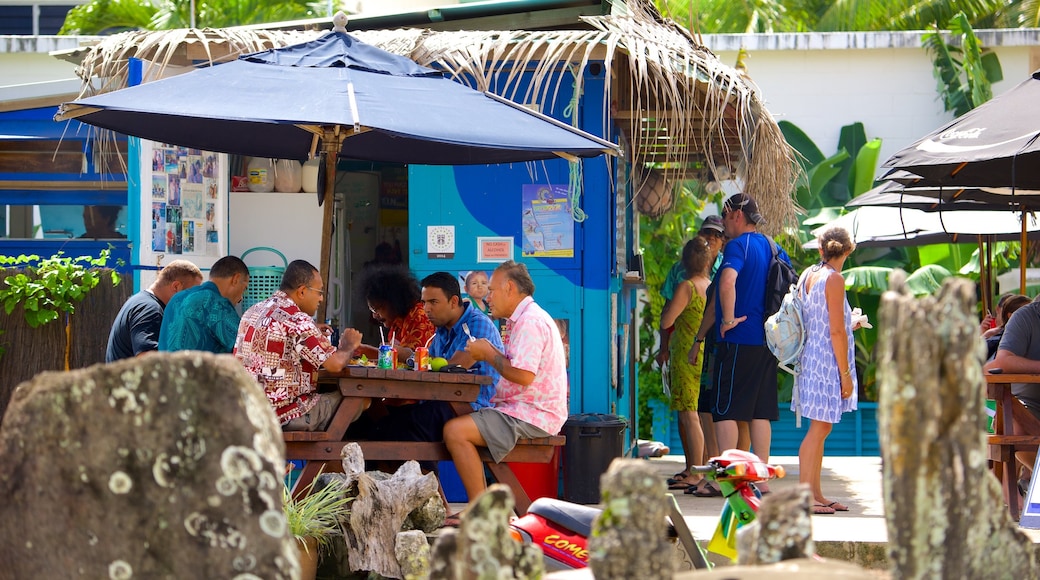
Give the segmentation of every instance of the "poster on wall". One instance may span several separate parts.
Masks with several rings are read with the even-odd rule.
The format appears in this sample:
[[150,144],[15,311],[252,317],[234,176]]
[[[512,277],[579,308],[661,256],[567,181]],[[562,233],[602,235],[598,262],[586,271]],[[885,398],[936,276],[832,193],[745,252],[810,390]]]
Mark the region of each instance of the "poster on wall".
[[522,255],[533,257],[551,257],[572,258],[574,254],[574,224],[570,199],[567,185],[528,184],[522,187],[522,222],[523,238]]
[[482,270],[459,271],[459,282],[462,292],[462,300],[468,302],[472,307],[476,308],[486,315],[490,315],[490,308],[487,301],[487,297],[489,293],[489,288],[490,272]]
[[[227,253],[228,197],[228,155],[149,141],[141,139],[141,189],[150,188],[151,196],[141,191],[140,252],[140,264],[146,266],[161,266],[177,259],[187,259],[205,270]],[[146,285],[146,278],[154,278],[154,272],[148,276],[142,275],[142,285]]]

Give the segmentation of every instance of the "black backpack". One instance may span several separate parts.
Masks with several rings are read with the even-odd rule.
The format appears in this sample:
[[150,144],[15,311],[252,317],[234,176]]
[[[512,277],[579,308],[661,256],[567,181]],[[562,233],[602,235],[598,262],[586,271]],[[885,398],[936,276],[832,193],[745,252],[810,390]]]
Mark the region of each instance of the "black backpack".
[[777,244],[771,237],[766,236],[771,248],[772,254],[767,273],[764,310],[764,317],[768,317],[779,311],[784,298],[789,291],[792,284],[798,283],[798,276],[794,268],[779,257]]

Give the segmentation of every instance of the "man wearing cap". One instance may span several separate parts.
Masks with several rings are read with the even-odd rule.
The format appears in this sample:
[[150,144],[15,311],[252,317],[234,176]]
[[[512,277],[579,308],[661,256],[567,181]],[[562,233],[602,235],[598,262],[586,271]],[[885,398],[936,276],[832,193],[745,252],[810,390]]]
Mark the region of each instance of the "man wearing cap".
[[[698,358],[697,343],[702,342],[711,330],[717,342],[714,369],[714,398],[712,412],[720,450],[736,448],[738,443],[738,421],[749,421],[751,425],[751,448],[764,461],[768,461],[771,439],[771,421],[778,420],[776,360],[765,345],[764,329],[766,284],[772,249],[768,238],[757,231],[757,226],[765,222],[754,199],[744,192],[730,197],[724,204],[723,217],[726,235],[729,239],[724,248],[722,264],[713,281],[716,290],[714,299],[706,309],[694,348],[690,352],[691,362]],[[778,247],[780,259],[790,262],[785,250]]]

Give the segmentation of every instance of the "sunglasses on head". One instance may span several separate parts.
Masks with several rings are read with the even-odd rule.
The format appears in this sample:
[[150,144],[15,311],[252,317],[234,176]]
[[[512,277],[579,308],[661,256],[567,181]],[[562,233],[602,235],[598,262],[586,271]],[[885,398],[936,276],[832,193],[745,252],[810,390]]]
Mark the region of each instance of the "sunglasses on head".
[[750,199],[746,198],[735,204],[732,200],[728,200],[724,205],[723,214],[724,218],[726,214],[733,211],[740,210],[750,202]]

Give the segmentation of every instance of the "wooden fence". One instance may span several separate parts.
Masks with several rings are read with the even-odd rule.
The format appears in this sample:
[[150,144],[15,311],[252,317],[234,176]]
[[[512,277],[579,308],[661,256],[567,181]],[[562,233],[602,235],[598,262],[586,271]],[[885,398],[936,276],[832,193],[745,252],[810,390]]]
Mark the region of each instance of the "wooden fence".
[[[68,351],[69,369],[77,369],[104,362],[108,337],[111,325],[122,305],[132,293],[132,279],[125,276],[116,287],[112,283],[109,271],[105,270],[98,286],[89,292],[75,307],[75,313],[69,316],[69,340],[66,339],[65,316],[40,327],[32,328],[26,323],[21,307],[16,307],[9,315],[0,306],[0,345],[6,352],[0,356],[0,421],[16,386],[43,371],[63,371],[66,367],[66,346],[71,345]],[[20,271],[0,269],[0,281]]]

